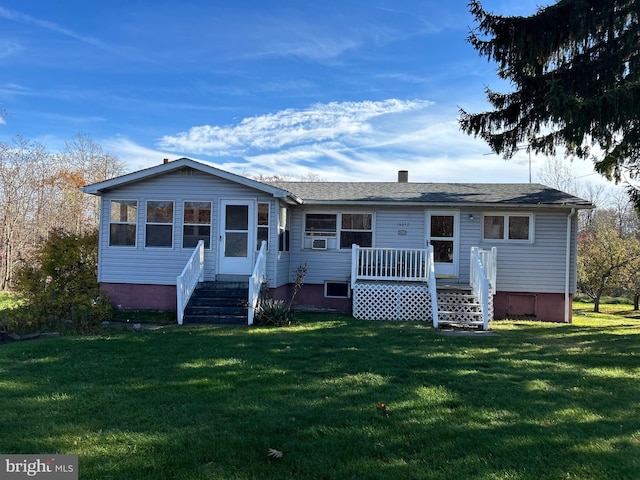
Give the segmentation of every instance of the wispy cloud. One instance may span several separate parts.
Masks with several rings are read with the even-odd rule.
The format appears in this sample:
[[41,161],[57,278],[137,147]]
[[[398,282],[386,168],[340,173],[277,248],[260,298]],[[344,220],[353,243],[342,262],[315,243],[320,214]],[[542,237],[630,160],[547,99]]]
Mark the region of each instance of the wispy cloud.
[[371,120],[377,117],[424,109],[432,103],[425,100],[404,100],[390,99],[385,101],[343,102],[334,102],[323,104],[316,104],[306,109],[287,109],[271,114],[246,118],[237,124],[225,126],[199,126],[173,136],[163,136],[159,143],[161,147],[169,150],[194,152],[213,156],[242,155],[258,151],[281,149],[301,145],[316,145],[345,138],[356,139],[361,135],[372,130]]
[[173,136],[164,136],[159,143],[159,148],[175,152],[182,156],[204,156],[226,170],[250,176],[284,175],[293,178],[304,178],[311,175],[334,181],[357,180],[393,180],[397,169],[410,169],[413,181],[495,181],[495,171],[501,171],[501,181],[527,181],[527,158],[517,158],[508,163],[495,156],[484,156],[489,150],[483,142],[463,134],[449,111],[444,111],[429,101],[389,99],[377,102],[350,102],[317,104],[305,109],[288,109],[266,115],[246,118],[234,125],[220,126],[199,126]]
[[15,42],[10,41],[6,40],[2,40],[0,43],[0,60],[16,55],[22,51],[23,49],[21,45]]
[[173,158],[174,153],[150,148],[140,145],[133,141],[129,137],[122,135],[103,139],[100,140],[100,144],[109,152],[114,154],[127,165],[129,170],[144,168],[161,163],[162,159],[167,158]]
[[28,25],[33,25],[51,32],[59,34],[99,48],[108,51],[114,51],[110,46],[99,40],[89,36],[83,35],[58,24],[47,20],[38,19],[24,13],[9,9],[0,6],[0,17],[4,18],[8,20]]
[[[158,164],[162,158],[175,158],[185,156],[212,162],[224,170],[251,177],[280,175],[294,180],[314,176],[329,181],[395,181],[397,170],[409,169],[411,182],[528,182],[529,160],[526,152],[519,152],[510,162],[492,154],[485,143],[461,132],[455,117],[456,111],[424,100],[391,100],[377,102],[352,102],[317,104],[305,109],[287,109],[266,115],[246,118],[233,125],[196,127],[176,135],[162,137],[156,150],[142,147],[124,136],[102,142],[132,168],[142,168]],[[533,181],[537,180],[536,173],[546,161],[546,157],[531,155]],[[589,162],[576,162],[575,173],[587,174],[591,168]]]

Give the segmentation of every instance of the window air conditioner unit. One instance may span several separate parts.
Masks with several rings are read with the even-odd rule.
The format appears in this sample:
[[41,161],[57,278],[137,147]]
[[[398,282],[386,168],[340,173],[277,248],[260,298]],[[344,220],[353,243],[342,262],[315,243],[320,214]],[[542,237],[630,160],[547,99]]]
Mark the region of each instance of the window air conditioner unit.
[[312,241],[312,249],[319,250],[326,250],[327,248],[327,239],[325,238],[314,238]]

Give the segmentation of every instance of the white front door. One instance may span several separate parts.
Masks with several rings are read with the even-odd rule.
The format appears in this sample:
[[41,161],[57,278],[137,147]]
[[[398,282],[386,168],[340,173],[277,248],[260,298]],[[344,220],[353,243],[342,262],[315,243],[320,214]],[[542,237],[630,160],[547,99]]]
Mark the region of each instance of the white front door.
[[427,244],[433,246],[434,253],[435,273],[437,277],[444,278],[458,278],[458,273],[459,253],[458,249],[459,241],[459,212],[445,211],[447,212],[430,211],[427,215]]
[[255,212],[255,202],[251,200],[221,200],[220,207],[219,265],[218,274],[229,274],[250,275],[253,268],[256,237],[255,228],[256,223]]

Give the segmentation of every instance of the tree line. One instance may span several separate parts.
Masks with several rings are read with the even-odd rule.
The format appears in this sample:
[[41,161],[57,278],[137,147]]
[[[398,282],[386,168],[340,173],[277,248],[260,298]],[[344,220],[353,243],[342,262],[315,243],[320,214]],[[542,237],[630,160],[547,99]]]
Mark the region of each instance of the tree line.
[[82,235],[96,229],[99,221],[99,200],[80,191],[81,186],[111,178],[125,172],[124,164],[115,156],[107,152],[87,134],[80,133],[66,143],[60,152],[51,153],[41,143],[18,136],[8,142],[0,142],[0,290],[10,290],[15,286],[16,273],[20,267],[33,261],[38,251],[54,231]]
[[[85,185],[109,179],[125,173],[125,165],[115,156],[107,152],[87,134],[78,134],[66,143],[60,152],[50,154],[42,144],[18,136],[8,143],[0,142],[0,290],[10,290],[15,286],[16,274],[21,267],[35,262],[39,252],[54,232],[81,235],[96,231],[99,221],[99,198],[82,193],[80,188]],[[539,181],[549,186],[590,200],[598,208],[580,213],[578,243],[578,289],[592,298],[596,312],[601,298],[605,294],[627,295],[633,298],[637,310],[640,297],[640,221],[638,212],[622,190],[577,181],[565,162],[552,156],[538,173]]]
[[598,312],[602,295],[627,296],[633,299],[634,309],[638,311],[640,300],[640,213],[623,189],[579,181],[572,175],[570,167],[566,162],[556,157],[549,157],[538,173],[539,180],[547,185],[588,200],[597,207],[593,210],[584,210],[579,213],[578,232],[578,288],[580,292],[587,295],[594,303],[594,311]]

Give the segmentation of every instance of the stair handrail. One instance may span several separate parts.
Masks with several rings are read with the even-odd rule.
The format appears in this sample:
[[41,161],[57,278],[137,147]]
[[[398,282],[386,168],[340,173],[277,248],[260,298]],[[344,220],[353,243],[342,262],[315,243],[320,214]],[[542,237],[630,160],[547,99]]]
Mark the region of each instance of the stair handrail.
[[262,285],[266,280],[266,258],[267,242],[263,240],[260,248],[252,274],[249,280],[248,307],[248,325],[252,325],[259,299]]
[[197,244],[194,250],[181,273],[176,279],[177,299],[177,321],[179,325],[183,324],[185,309],[198,283],[204,281],[204,243],[201,239]]
[[489,282],[490,294],[495,296],[496,290],[497,259],[497,248],[493,246],[490,250],[478,248],[478,253],[484,270]]
[[[486,263],[492,263],[491,270],[495,271],[495,246],[493,250],[494,255],[484,256],[482,251],[477,247],[471,247],[470,272],[470,283],[473,292],[478,298],[481,307],[483,326],[483,330],[488,330],[489,314],[489,305],[490,295],[493,294],[490,281],[485,270],[485,266],[483,263],[483,256]],[[488,258],[490,257],[494,258],[489,262]]]
[[434,328],[438,328],[438,324],[439,320],[438,311],[437,292],[435,272],[434,251],[433,246],[429,244],[428,249],[428,286],[431,299],[432,318],[433,326]]

